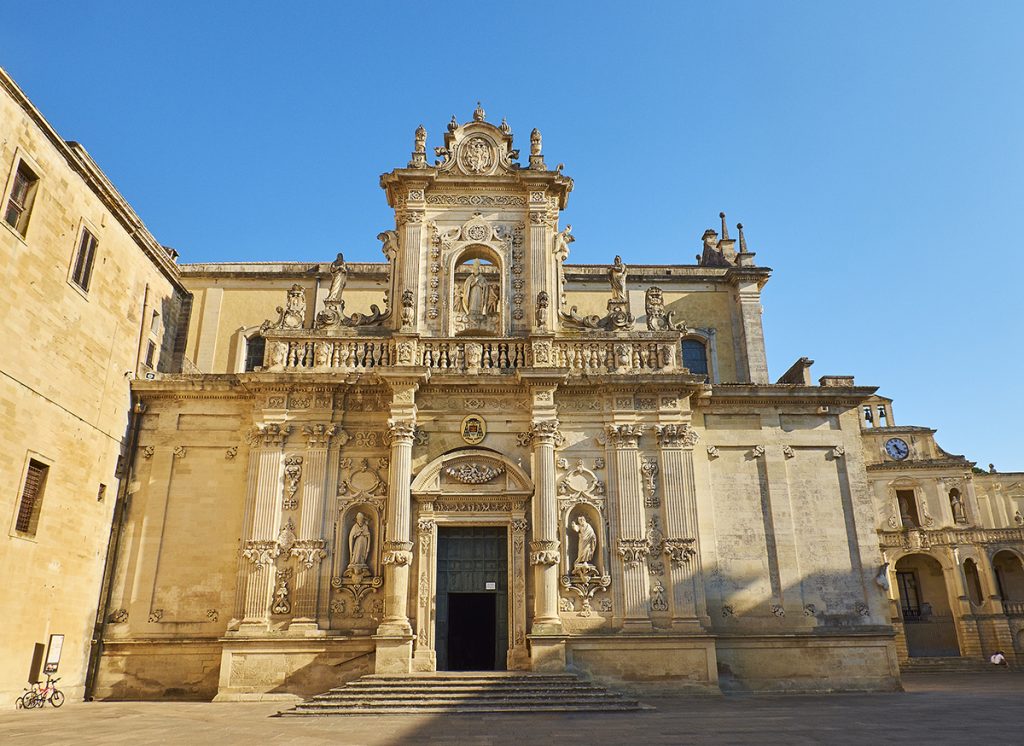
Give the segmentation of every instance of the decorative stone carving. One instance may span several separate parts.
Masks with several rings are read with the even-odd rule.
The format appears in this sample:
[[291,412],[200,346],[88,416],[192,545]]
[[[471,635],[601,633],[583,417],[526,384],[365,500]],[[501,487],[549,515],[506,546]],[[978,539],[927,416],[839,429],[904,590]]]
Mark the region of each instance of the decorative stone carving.
[[[567,500],[574,503],[582,501],[590,503],[598,507],[602,507],[604,502],[601,498],[605,493],[605,487],[604,482],[598,479],[594,473],[584,467],[583,459],[577,459],[574,466],[558,483],[557,491],[560,500]],[[565,459],[560,459],[564,464],[561,468],[569,466]]]
[[250,540],[245,542],[243,550],[243,556],[257,566],[257,570],[263,567],[271,566],[276,558],[280,555],[281,550],[276,541],[256,540]]
[[622,538],[617,541],[617,552],[629,568],[635,568],[649,555],[650,547],[647,538]]
[[845,446],[839,445],[832,449],[831,454],[834,459],[842,458],[845,454]]
[[573,612],[575,609],[574,600],[564,597],[559,597],[559,611],[565,613]]
[[402,295],[402,313],[401,322],[403,328],[409,328],[413,326],[415,322],[414,297],[412,290],[406,289]]
[[773,615],[780,618],[785,617],[785,611],[783,607],[779,604],[771,604],[771,611]]
[[547,328],[547,320],[548,308],[550,303],[549,294],[545,291],[540,291],[537,296],[536,309],[535,313],[536,321],[536,325],[538,329],[543,330]]
[[559,420],[552,419],[532,422],[528,431],[517,435],[517,443],[523,447],[527,447],[534,443],[541,443],[548,441],[557,448],[561,446],[564,442],[564,437],[559,430]]
[[173,452],[174,457],[181,459],[185,457],[187,453],[187,449],[183,446],[179,445],[179,446],[174,447]]
[[623,301],[627,299],[626,282],[627,281],[628,269],[619,255],[616,255],[612,266],[608,272],[608,277],[611,289],[613,301]]
[[207,609],[206,614],[208,622],[213,623],[218,622],[219,618],[219,614],[218,610],[214,608],[209,608],[211,609]]
[[333,437],[338,436],[341,446],[345,445],[350,437],[335,424],[325,424],[319,423],[311,425],[303,425],[302,431],[307,440],[307,447],[310,449],[328,448]]
[[548,540],[538,540],[530,542],[530,563],[534,565],[556,565],[559,561],[559,542]]
[[416,425],[412,421],[406,420],[390,420],[388,423],[388,434],[391,442],[398,440],[403,440],[407,442],[412,443],[414,439],[416,429]]
[[793,448],[788,445],[783,445],[782,450],[783,454],[786,459],[791,459],[795,457],[795,452]]
[[276,615],[287,615],[291,613],[290,592],[288,586],[288,581],[291,575],[291,568],[278,569],[276,579],[277,585],[274,592],[273,600],[272,613]]
[[598,607],[600,612],[608,613],[612,611],[613,607],[612,600],[609,598],[604,598],[600,600]]
[[645,456],[641,456],[640,463],[640,471],[645,492],[645,507],[652,508],[656,508],[660,506],[660,500],[657,490],[657,478],[659,471],[659,467],[656,460]]
[[126,623],[129,618],[129,613],[127,609],[123,608],[119,608],[110,613],[109,618],[110,623],[117,624]]
[[295,527],[293,522],[290,517],[280,530],[276,541],[280,553],[288,554],[295,543],[296,539],[294,531]]
[[637,448],[639,440],[645,430],[645,426],[640,424],[621,424],[619,425],[605,425],[605,431],[606,437],[611,441],[616,448]]
[[427,132],[421,123],[415,130],[414,139],[414,147],[411,158],[408,164],[409,168],[421,169],[426,167],[426,144]]
[[528,527],[528,523],[526,519],[513,519],[511,523],[511,529],[514,534],[524,534]]
[[289,510],[294,510],[297,506],[297,502],[296,495],[301,477],[303,460],[302,456],[292,455],[286,457],[284,463],[285,491],[286,496],[282,504],[284,509]]
[[677,567],[690,562],[691,558],[696,556],[697,552],[694,546],[696,540],[692,538],[669,538],[664,540],[664,552],[669,558],[673,565]]
[[411,564],[413,557],[411,550],[413,545],[412,542],[396,541],[389,541],[385,543],[385,551],[382,561],[384,565],[391,564],[402,566]]
[[659,612],[668,611],[669,607],[667,601],[665,588],[660,581],[655,581],[651,588],[651,599],[650,604],[652,612]]
[[279,306],[275,309],[279,315],[278,321],[273,325],[267,320],[261,328],[264,332],[270,329],[286,330],[303,328],[306,311],[306,304],[305,291],[301,285],[294,283],[287,292],[286,302],[285,306]]
[[344,459],[339,464],[340,468],[349,472],[346,477],[339,481],[338,496],[348,503],[366,501],[380,507],[387,492],[387,484],[383,479],[378,471],[370,466],[368,458],[361,458],[352,469],[352,460]]
[[285,440],[290,433],[292,429],[290,425],[281,425],[277,423],[269,423],[262,425],[258,425],[251,429],[248,434],[249,443],[253,446],[260,446],[266,448],[279,447],[283,446]]
[[355,514],[354,520],[347,537],[348,559],[347,567],[342,574],[342,578],[349,579],[356,583],[361,582],[364,577],[373,573],[369,565],[370,554],[373,535],[371,522],[364,512],[360,511]]
[[854,607],[855,612],[860,616],[866,617],[870,615],[870,610],[866,603],[861,602],[857,602]]
[[716,446],[712,445],[708,445],[706,450],[709,458],[714,459],[718,458],[720,455],[719,450]]
[[470,484],[481,484],[492,481],[505,471],[504,466],[500,464],[490,465],[474,463],[467,463],[454,466],[448,466],[444,468],[444,473],[461,483]]
[[329,608],[330,614],[344,615],[346,612],[346,601],[342,599],[331,600]]
[[148,619],[149,623],[159,623],[162,619],[165,611],[161,608],[157,608],[152,611],[149,615]]
[[295,542],[290,551],[291,556],[296,557],[301,564],[308,569],[319,563],[323,559],[327,556],[327,552],[325,548],[325,541],[320,539],[304,539]]
[[233,446],[226,449],[225,455],[225,459],[229,461],[233,460],[237,456],[238,448]]
[[752,449],[750,455],[752,459],[761,458],[765,453],[765,445],[755,445]]
[[817,612],[815,604],[805,604],[803,612],[804,616],[812,617],[816,615]]
[[674,312],[666,312],[664,305],[663,290],[653,285],[645,292],[645,309],[647,329],[653,331],[686,331],[685,323],[676,323],[673,318]]
[[151,445],[142,448],[141,451],[142,455],[145,460],[151,459],[155,452],[155,447]]
[[688,424],[673,424],[655,425],[655,429],[659,443],[663,448],[670,447],[678,447],[691,448],[695,446],[700,439],[699,434]]
[[735,614],[734,607],[730,604],[724,604],[721,608],[721,613],[724,618],[733,617]]

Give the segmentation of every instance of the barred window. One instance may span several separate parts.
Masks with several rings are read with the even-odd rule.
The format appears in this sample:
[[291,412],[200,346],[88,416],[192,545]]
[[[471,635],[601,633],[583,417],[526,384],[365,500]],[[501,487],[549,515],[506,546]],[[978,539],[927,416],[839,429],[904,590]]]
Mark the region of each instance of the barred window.
[[30,459],[19,505],[15,529],[19,532],[35,535],[37,526],[48,469],[47,465],[34,459]]
[[4,210],[4,220],[22,236],[26,234],[39,178],[24,161],[19,161],[10,194]]
[[89,290],[97,245],[97,240],[87,229],[83,228],[73,266],[72,281],[86,292]]

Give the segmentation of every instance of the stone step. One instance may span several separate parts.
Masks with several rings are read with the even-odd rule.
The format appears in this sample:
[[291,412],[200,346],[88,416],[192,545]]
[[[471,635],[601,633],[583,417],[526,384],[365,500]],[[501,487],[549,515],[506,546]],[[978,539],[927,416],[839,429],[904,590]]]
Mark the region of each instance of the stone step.
[[584,681],[571,674],[535,674],[504,672],[470,673],[451,674],[369,675],[315,696],[280,715],[293,716],[314,716],[395,713],[434,713],[634,711],[647,708],[615,691]]

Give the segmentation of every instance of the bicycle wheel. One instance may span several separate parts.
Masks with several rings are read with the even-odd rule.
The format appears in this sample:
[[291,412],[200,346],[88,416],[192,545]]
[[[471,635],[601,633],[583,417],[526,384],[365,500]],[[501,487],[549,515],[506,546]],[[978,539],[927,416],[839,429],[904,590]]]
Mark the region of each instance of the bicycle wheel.
[[16,709],[22,709],[25,707],[24,702],[24,698],[23,700],[24,695],[23,695],[16,698],[15,705]]
[[62,706],[65,700],[65,696],[62,692],[58,690],[54,690],[50,698],[50,703],[54,706],[52,707],[58,708]]
[[21,698],[22,706],[26,709],[30,709],[37,706],[38,698],[35,692],[30,691],[24,694]]

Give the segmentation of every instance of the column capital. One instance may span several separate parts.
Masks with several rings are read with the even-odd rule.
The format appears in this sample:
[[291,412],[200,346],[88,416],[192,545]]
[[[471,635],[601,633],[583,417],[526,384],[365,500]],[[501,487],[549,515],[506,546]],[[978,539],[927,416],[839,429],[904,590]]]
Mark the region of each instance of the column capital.
[[412,552],[413,543],[406,541],[387,541],[385,544],[385,550],[382,561],[386,565],[393,565],[406,566],[411,565],[413,557]]
[[412,445],[416,431],[416,426],[414,421],[408,419],[404,420],[392,419],[388,423],[388,437],[392,444],[407,444]]
[[546,445],[557,447],[564,443],[565,438],[559,430],[559,421],[556,419],[534,420],[525,432],[520,433],[517,438],[520,445],[525,446],[532,445],[536,447]]
[[337,425],[330,423],[315,423],[302,426],[302,432],[307,440],[307,449],[327,448],[335,436],[337,435],[343,447],[350,437]]
[[700,436],[689,424],[683,423],[654,425],[658,441],[662,448],[692,448],[700,441]]
[[604,434],[606,441],[611,441],[616,448],[637,448],[641,437],[646,429],[644,425],[640,424],[610,424],[605,426],[605,432]]
[[292,430],[291,425],[282,425],[278,423],[266,423],[261,425],[256,425],[247,432],[247,439],[251,446],[256,447],[271,448],[275,447],[279,448],[283,446],[284,442]]

